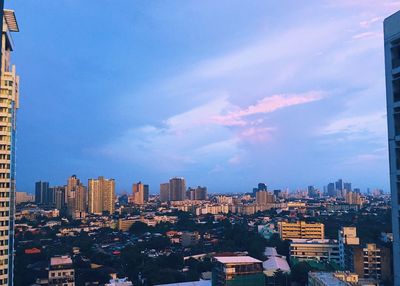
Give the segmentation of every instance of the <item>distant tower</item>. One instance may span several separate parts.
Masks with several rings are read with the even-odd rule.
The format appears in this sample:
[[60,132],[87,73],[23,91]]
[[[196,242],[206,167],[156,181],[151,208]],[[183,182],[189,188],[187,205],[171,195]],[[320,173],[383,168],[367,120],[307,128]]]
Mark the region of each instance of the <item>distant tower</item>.
[[115,179],[106,179],[100,176],[98,179],[88,179],[88,197],[89,197],[88,201],[89,213],[96,214],[102,214],[103,212],[107,212],[111,214],[115,211]]
[[87,201],[87,190],[85,186],[80,182],[76,175],[72,175],[72,176],[68,178],[66,192],[67,200],[66,198],[67,207],[67,211],[68,215],[71,215],[78,211],[79,212],[86,211]]
[[171,179],[170,178],[169,187],[170,201],[181,201],[185,199],[186,195],[186,188],[185,179],[183,178],[179,178],[176,177]]
[[169,195],[169,183],[163,183],[161,184],[160,185],[160,196],[159,198],[161,202],[165,202],[170,200]]
[[149,193],[149,186],[142,183],[143,182],[139,182],[134,184],[133,184],[132,188],[133,202],[136,204],[143,204],[148,201]]

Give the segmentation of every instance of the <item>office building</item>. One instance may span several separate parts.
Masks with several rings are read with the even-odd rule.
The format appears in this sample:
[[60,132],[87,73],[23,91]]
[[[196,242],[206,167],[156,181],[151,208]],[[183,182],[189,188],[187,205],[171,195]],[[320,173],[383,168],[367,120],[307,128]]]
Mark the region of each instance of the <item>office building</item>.
[[232,286],[236,285],[257,286],[265,286],[265,277],[263,271],[262,261],[256,259],[249,256],[230,256],[228,257],[214,257],[214,261],[215,265],[212,272],[212,286]]
[[71,257],[67,256],[57,256],[55,257],[51,257],[50,262],[48,276],[48,286],[75,286],[75,273]]
[[392,209],[392,228],[394,237],[393,244],[394,270],[394,286],[400,286],[400,178],[399,174],[400,168],[400,84],[400,10],[384,20],[384,38],[385,60],[386,86],[387,111],[388,127],[389,162],[390,170],[391,199]]
[[290,257],[296,259],[300,261],[309,260],[315,260],[323,262],[332,262],[339,263],[340,259],[339,246],[337,240],[323,239],[292,239],[290,246]]
[[15,204],[15,194],[16,190],[15,173],[16,154],[15,143],[17,109],[19,108],[19,77],[16,73],[15,65],[11,65],[11,54],[14,48],[11,36],[13,32],[18,32],[19,30],[14,11],[8,10],[4,10],[2,35],[1,56],[1,64],[0,111],[0,211],[0,283],[3,285],[12,285],[13,279],[13,266],[14,226]]
[[102,214],[104,211],[110,214],[114,213],[115,207],[115,179],[106,179],[101,176],[96,179],[88,179],[88,189],[89,197],[88,201],[89,201],[88,205],[89,213],[96,214]]
[[149,186],[142,183],[143,182],[139,182],[132,185],[132,202],[135,204],[143,204],[147,202],[149,197]]
[[170,179],[169,184],[169,200],[172,201],[180,201],[185,200],[186,196],[186,188],[185,179],[183,178],[179,178],[175,177],[175,178]]
[[50,200],[49,195],[49,182],[44,182],[40,181],[35,183],[35,203],[38,204],[42,205],[44,204],[48,204],[49,200]]
[[165,202],[170,200],[169,197],[169,183],[163,183],[161,184],[160,185],[160,196],[159,198],[161,202]]
[[320,223],[309,223],[302,221],[298,221],[293,223],[289,222],[278,222],[278,228],[279,234],[282,240],[291,239],[324,239],[324,224]]

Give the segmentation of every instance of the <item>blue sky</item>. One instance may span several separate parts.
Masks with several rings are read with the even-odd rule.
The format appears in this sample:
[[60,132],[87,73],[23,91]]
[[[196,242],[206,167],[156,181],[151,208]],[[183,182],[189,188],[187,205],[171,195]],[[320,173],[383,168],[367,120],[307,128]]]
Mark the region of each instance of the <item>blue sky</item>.
[[248,191],[259,182],[265,182],[271,188],[302,188],[312,184],[320,187],[340,177],[363,189],[370,187],[388,188],[388,176],[382,22],[385,17],[400,9],[400,2],[383,0],[287,1],[216,1],[40,0],[16,0],[8,3],[8,8],[15,9],[21,32],[13,35],[16,46],[13,58],[21,78],[21,106],[18,116],[17,184],[20,191],[32,191],[36,180],[48,180],[52,184],[65,184],[68,175],[76,174],[83,180],[101,175],[116,178],[117,191],[130,191],[132,182],[141,180],[150,184],[151,192],[158,192],[158,185],[173,176],[184,176],[189,186],[206,185],[210,192],[233,192]]

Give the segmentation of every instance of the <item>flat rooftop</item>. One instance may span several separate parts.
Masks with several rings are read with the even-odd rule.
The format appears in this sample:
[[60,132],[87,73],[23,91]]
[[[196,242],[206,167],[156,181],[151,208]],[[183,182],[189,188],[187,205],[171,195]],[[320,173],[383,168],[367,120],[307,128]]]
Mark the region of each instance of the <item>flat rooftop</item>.
[[50,260],[50,265],[52,266],[61,265],[72,264],[72,260],[71,257],[67,256],[59,256],[55,257],[52,257]]
[[216,260],[224,264],[236,264],[257,263],[261,263],[263,262],[259,260],[249,256],[225,256],[221,257],[214,257]]

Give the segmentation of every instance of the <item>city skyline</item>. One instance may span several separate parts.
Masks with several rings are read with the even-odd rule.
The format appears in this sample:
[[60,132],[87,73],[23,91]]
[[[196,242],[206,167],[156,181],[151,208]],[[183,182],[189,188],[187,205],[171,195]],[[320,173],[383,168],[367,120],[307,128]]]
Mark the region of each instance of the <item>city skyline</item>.
[[[244,7],[240,2],[164,3],[106,3],[100,7],[93,1],[42,1],[39,6],[35,1],[19,0],[5,4],[18,11],[24,35],[14,35],[18,46],[14,59],[23,80],[21,91],[30,91],[22,100],[24,108],[19,117],[17,178],[19,191],[32,192],[35,181],[63,182],[66,175],[77,173],[84,179],[103,175],[117,180],[117,192],[129,192],[132,182],[139,179],[155,187],[164,179],[183,175],[191,185],[206,185],[210,192],[241,192],[257,182],[294,189],[312,184],[322,186],[342,176],[359,188],[382,188],[389,191],[384,75],[382,20],[400,8],[397,2],[383,1],[378,5],[372,1],[315,1],[309,6],[288,2],[274,4],[257,1]],[[108,9],[116,11],[108,17],[103,17],[102,11]],[[40,13],[44,6],[49,13]]]

